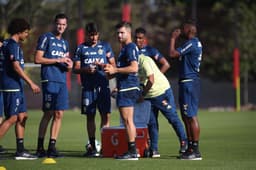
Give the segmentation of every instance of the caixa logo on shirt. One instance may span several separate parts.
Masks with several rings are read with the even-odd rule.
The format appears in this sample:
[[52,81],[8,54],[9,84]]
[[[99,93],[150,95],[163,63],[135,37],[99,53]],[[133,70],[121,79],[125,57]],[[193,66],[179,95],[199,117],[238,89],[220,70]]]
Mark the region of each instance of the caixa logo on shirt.
[[53,50],[51,53],[52,57],[53,56],[65,57],[65,53],[63,51],[59,51]]
[[85,59],[84,60],[85,65],[86,64],[99,63],[105,63],[103,58],[87,58]]

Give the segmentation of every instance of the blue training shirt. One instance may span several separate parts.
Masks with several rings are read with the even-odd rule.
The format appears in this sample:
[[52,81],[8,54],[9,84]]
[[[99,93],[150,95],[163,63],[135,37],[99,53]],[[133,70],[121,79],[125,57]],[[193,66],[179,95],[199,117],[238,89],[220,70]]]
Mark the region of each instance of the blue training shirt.
[[[69,47],[67,41],[63,39],[57,39],[53,33],[49,32],[49,33],[44,34],[39,37],[36,50],[39,50],[44,51],[44,57],[49,59],[69,57],[67,55],[69,51]],[[59,82],[64,83],[66,82],[66,74],[67,68],[65,64],[61,63],[55,63],[57,64],[48,65],[42,64],[41,71],[41,78],[42,82],[49,81]]]
[[[107,64],[109,59],[114,57],[114,54],[110,45],[111,44],[102,41],[98,41],[98,43],[94,46],[89,45],[85,43],[80,44],[77,48],[77,49],[73,58],[73,61],[80,61],[81,63],[81,68],[85,68],[94,65],[95,62],[103,64]],[[93,74],[80,74],[83,87],[86,88],[92,88],[96,86],[100,86],[109,85],[109,82],[105,75],[105,74],[102,68],[98,66],[97,71]]]
[[144,48],[139,49],[140,54],[145,54],[143,55],[151,57],[154,61],[158,61],[162,58],[164,57],[157,49],[147,45],[143,47]]
[[[117,67],[124,67],[129,66],[132,61],[136,61],[138,62],[139,51],[137,46],[133,43],[129,43],[122,48],[117,60]],[[137,73],[133,73],[125,74],[118,73],[116,79],[117,77],[117,87],[119,91],[126,90],[130,90],[139,88],[139,84],[138,75]]]
[[1,57],[0,65],[1,75],[0,77],[1,91],[12,92],[19,91],[23,90],[24,85],[24,81],[23,80],[13,68],[13,62],[17,61],[19,62],[22,69],[24,69],[24,63],[23,52],[18,43],[12,39],[8,39],[6,40],[5,40],[2,47],[3,57]]
[[195,37],[185,42],[185,44],[178,48],[177,47],[177,51],[180,53],[179,68],[179,73],[180,79],[190,79],[197,78],[199,77],[200,65],[202,58],[202,45],[198,38]]

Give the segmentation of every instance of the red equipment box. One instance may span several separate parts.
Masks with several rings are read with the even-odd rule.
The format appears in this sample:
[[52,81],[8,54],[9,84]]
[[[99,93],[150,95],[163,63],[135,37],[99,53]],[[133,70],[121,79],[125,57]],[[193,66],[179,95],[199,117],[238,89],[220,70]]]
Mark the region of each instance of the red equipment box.
[[[125,128],[121,126],[115,126],[111,127],[103,128],[101,133],[102,149],[102,156],[105,157],[114,157],[118,155],[122,155],[124,153],[128,151],[127,136]],[[148,131],[147,127],[137,127],[136,130],[136,143],[137,151],[140,155],[142,158],[144,155],[144,151],[149,148],[148,147],[148,140],[149,138]]]

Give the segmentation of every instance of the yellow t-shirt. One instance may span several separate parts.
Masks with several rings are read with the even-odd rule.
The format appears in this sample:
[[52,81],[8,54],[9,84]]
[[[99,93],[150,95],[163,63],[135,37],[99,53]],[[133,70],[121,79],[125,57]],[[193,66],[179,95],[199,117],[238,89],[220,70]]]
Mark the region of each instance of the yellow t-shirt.
[[149,57],[142,54],[140,55],[139,56],[139,75],[140,83],[144,85],[146,85],[148,79],[147,78],[148,76],[153,74],[154,76],[154,84],[146,95],[145,98],[149,98],[156,97],[163,94],[166,90],[170,88],[170,85],[168,80],[165,76],[159,69],[158,67],[153,60]]

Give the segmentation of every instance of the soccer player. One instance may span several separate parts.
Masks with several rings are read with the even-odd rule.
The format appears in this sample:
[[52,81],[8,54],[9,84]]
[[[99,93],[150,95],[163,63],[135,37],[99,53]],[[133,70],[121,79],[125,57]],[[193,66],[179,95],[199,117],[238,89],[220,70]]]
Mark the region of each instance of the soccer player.
[[[39,37],[35,55],[34,60],[35,64],[41,64],[41,76],[43,95],[43,104],[42,109],[44,113],[40,122],[38,136],[37,153],[38,157],[59,157],[60,155],[55,146],[58,135],[61,128],[62,119],[64,112],[64,110],[68,109],[68,91],[66,81],[66,72],[71,71],[72,69],[73,63],[69,56],[69,49],[68,42],[64,40],[62,36],[67,27],[68,21],[68,17],[64,14],[60,13],[55,16],[54,23],[54,30],[50,32],[44,34]],[[44,140],[47,129],[48,124],[52,118],[50,133],[50,138],[47,153],[44,148]]]
[[38,157],[31,155],[28,151],[24,149],[24,134],[26,121],[28,117],[27,113],[25,96],[24,91],[24,80],[35,94],[40,92],[40,88],[28,77],[24,71],[24,63],[23,52],[20,47],[19,43],[23,41],[28,37],[29,33],[30,27],[29,23],[25,20],[21,18],[17,18],[12,20],[8,26],[8,33],[12,36],[5,41],[3,47],[2,47],[4,59],[2,64],[0,66],[2,71],[0,78],[0,89],[3,93],[3,98],[5,109],[5,118],[6,118],[0,127],[0,139],[4,136],[10,127],[15,124],[15,129],[17,149],[15,156],[15,160],[32,160]]
[[170,68],[170,66],[168,62],[165,58],[157,49],[152,47],[152,46],[147,45],[146,40],[147,42],[146,31],[144,28],[140,27],[138,27],[135,31],[135,41],[139,49],[140,53],[150,57],[159,65],[161,72],[164,73]]
[[[197,29],[195,23],[190,21],[184,23],[182,30],[181,29],[177,29],[172,32],[171,40],[170,45],[170,56],[174,58],[179,56],[179,101],[182,118],[184,122],[186,129],[187,135],[189,142],[188,149],[186,153],[182,154],[180,158],[186,160],[201,160],[202,158],[199,149],[199,145],[200,129],[199,122],[197,116],[199,100],[200,90],[200,79],[199,75],[200,65],[202,57],[202,46],[200,40],[196,37]],[[184,36],[187,40],[183,45],[176,49],[175,50],[175,46],[176,40],[180,35]]]
[[151,112],[148,127],[150,139],[150,147],[151,157],[155,158],[160,157],[160,153],[158,151],[158,119],[158,110],[160,110],[165,117],[172,126],[176,133],[179,139],[180,145],[180,153],[184,153],[186,151],[187,143],[187,139],[185,131],[182,123],[177,113],[173,93],[171,87],[168,80],[165,76],[159,69],[153,60],[149,57],[142,54],[139,57],[139,76],[140,82],[143,86],[143,91],[141,96],[140,101],[147,100],[151,102]]
[[87,148],[87,152],[83,156],[90,157],[95,157],[100,156],[96,149],[95,142],[96,123],[95,122],[96,109],[98,108],[101,117],[101,121],[100,128],[108,127],[110,123],[111,101],[109,85],[109,81],[104,72],[102,66],[108,63],[115,66],[115,61],[113,52],[111,46],[107,43],[99,40],[100,33],[98,27],[96,23],[90,22],[85,26],[87,41],[79,45],[77,49],[73,59],[74,63],[73,73],[80,74],[82,82],[82,99],[81,114],[85,114],[87,118],[86,122],[87,126],[87,131],[89,140],[89,144]]
[[138,160],[136,148],[135,138],[136,134],[136,128],[134,124],[133,118],[134,110],[134,106],[140,95],[139,81],[137,76],[138,70],[138,58],[139,52],[136,44],[132,42],[132,27],[130,23],[126,22],[120,22],[116,27],[117,31],[118,39],[122,46],[121,51],[118,57],[117,62],[117,67],[111,66],[113,65],[107,64],[104,68],[105,72],[109,77],[116,76],[117,84],[117,91],[118,89],[116,100],[119,110],[125,126],[128,138],[128,152],[121,155],[117,157],[117,159],[132,160]]

